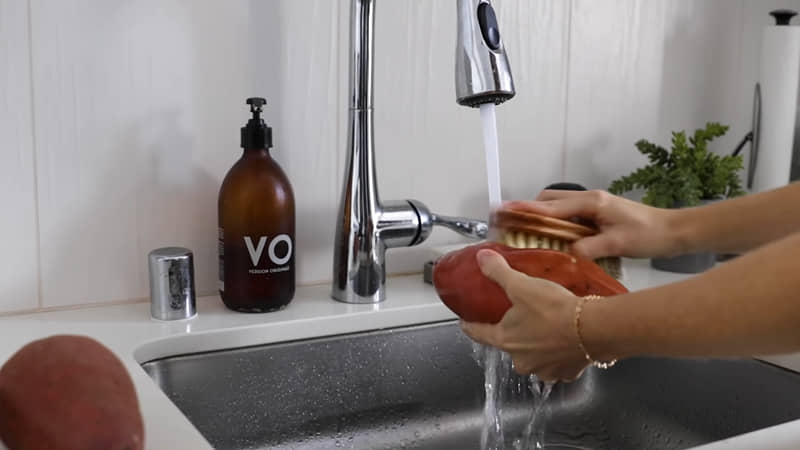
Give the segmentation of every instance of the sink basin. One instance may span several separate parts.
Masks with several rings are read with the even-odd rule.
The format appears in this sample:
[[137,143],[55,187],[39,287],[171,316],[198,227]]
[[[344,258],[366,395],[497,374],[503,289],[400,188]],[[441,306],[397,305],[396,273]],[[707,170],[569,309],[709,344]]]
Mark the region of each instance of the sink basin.
[[[144,369],[216,449],[303,448],[394,449],[479,449],[483,418],[483,371],[474,360],[472,344],[454,322],[450,322],[172,357],[143,363]],[[546,448],[671,449],[687,448],[800,418],[800,375],[756,360],[726,360],[638,358],[625,360],[606,371],[590,369],[576,382],[557,385],[545,407]],[[520,435],[526,425],[535,396],[522,386],[528,379],[517,376],[504,390],[502,419],[507,443]]]

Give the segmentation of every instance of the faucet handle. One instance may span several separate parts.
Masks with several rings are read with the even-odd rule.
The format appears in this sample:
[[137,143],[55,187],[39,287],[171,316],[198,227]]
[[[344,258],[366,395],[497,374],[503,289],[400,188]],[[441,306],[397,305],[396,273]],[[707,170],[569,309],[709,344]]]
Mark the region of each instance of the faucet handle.
[[434,214],[424,204],[417,200],[406,200],[412,205],[418,216],[419,220],[419,234],[413,245],[423,242],[431,233],[434,225],[442,226],[458,233],[464,236],[476,239],[484,239],[488,236],[489,224],[485,221],[463,217],[456,217]]
[[454,217],[432,214],[432,223],[435,225],[443,226],[464,236],[479,239],[484,239],[487,237],[489,228],[487,222],[479,220],[462,217]]

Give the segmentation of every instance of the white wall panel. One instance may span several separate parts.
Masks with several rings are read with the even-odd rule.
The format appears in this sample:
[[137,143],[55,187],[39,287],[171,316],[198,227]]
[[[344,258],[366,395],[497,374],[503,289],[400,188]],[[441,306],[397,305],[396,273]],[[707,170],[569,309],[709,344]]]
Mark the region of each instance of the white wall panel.
[[345,129],[339,126],[339,118],[345,114],[347,107],[342,96],[347,75],[346,66],[341,64],[339,48],[347,43],[340,23],[346,2],[333,2],[326,0],[283,0],[279,2],[253,1],[249,62],[256,92],[265,92],[270,103],[266,119],[273,128],[274,148],[272,153],[287,173],[294,189],[297,212],[297,231],[296,238],[298,283],[311,283],[330,280],[332,272],[332,254],[335,219],[343,172],[344,157],[340,152],[343,147]]
[[[327,134],[334,117],[328,114],[326,94],[335,98],[335,78],[308,62],[331,59],[332,31],[337,19],[326,2],[201,2],[176,0],[167,2],[33,1],[34,80],[39,161],[39,197],[42,221],[43,291],[46,306],[143,297],[147,295],[146,253],[161,245],[183,245],[195,250],[198,291],[213,293],[216,279],[216,199],[221,179],[239,155],[239,129],[248,117],[245,97],[261,94],[269,99],[267,119],[275,129],[276,147],[274,154],[290,175],[300,204],[298,239],[301,253],[314,244],[310,236],[317,236],[309,199],[328,194],[335,176],[329,167],[336,149]],[[321,276],[302,265],[310,260],[303,252],[300,280]]]
[[28,2],[17,0],[0,0],[0,207],[3,211],[0,217],[0,312],[36,308],[38,304],[38,260],[33,136],[31,108],[30,55],[28,28]]
[[742,85],[744,65],[749,61],[757,68],[758,62],[758,50],[752,53],[745,52],[745,45],[755,37],[757,45],[756,49],[760,48],[760,36],[748,36],[743,32],[744,10],[740,1],[713,0],[701,2],[671,2],[665,12],[667,20],[664,33],[662,85],[660,91],[661,104],[660,109],[661,115],[659,137],[664,144],[668,144],[671,130],[685,130],[690,133],[710,122],[720,122],[731,127],[727,134],[715,142],[711,148],[721,152],[730,152],[747,132],[742,126],[741,119],[750,116],[753,87]]
[[635,141],[642,137],[657,135],[663,74],[676,68],[663,66],[664,33],[668,3],[639,0],[624,0],[612,2],[597,2],[589,0],[573,0],[570,41],[570,62],[567,125],[566,172],[568,180],[584,184],[590,188],[606,188],[612,179],[633,169],[643,162],[634,148]]

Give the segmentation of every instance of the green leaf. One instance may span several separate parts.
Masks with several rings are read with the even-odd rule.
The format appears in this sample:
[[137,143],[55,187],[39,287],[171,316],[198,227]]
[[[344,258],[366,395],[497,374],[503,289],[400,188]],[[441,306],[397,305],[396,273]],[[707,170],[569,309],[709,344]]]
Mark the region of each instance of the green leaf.
[[721,156],[708,151],[708,144],[714,140],[725,135],[730,127],[711,121],[703,128],[698,129],[688,138],[685,131],[672,132],[671,146],[670,150],[643,139],[636,142],[635,146],[639,152],[647,157],[649,164],[611,182],[608,191],[617,195],[637,189],[644,189],[643,202],[656,207],[669,208],[679,204],[695,207],[701,199],[738,196],[744,194],[738,172],[743,169],[743,160],[741,156]]

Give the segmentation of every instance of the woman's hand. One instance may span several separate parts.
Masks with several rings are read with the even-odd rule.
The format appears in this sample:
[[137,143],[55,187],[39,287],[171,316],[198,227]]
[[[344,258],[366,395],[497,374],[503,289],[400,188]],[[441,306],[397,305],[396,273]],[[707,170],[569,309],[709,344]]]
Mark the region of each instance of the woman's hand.
[[512,269],[501,255],[491,250],[481,250],[477,255],[478,263],[483,274],[503,288],[513,305],[498,324],[470,323],[462,322],[463,331],[474,340],[506,351],[512,358],[516,372],[523,374],[535,373],[542,381],[571,381],[579,376],[588,363],[579,345],[574,323],[574,314],[578,298],[562,286],[544,279],[533,278]]
[[640,258],[675,255],[682,252],[674,219],[678,211],[655,208],[601,191],[580,191],[544,190],[535,201],[517,201],[506,204],[514,208],[526,210],[542,215],[569,220],[576,217],[592,221],[601,231],[596,235],[581,239],[572,244],[572,252],[578,256],[590,259],[594,259],[607,256],[622,256]]

